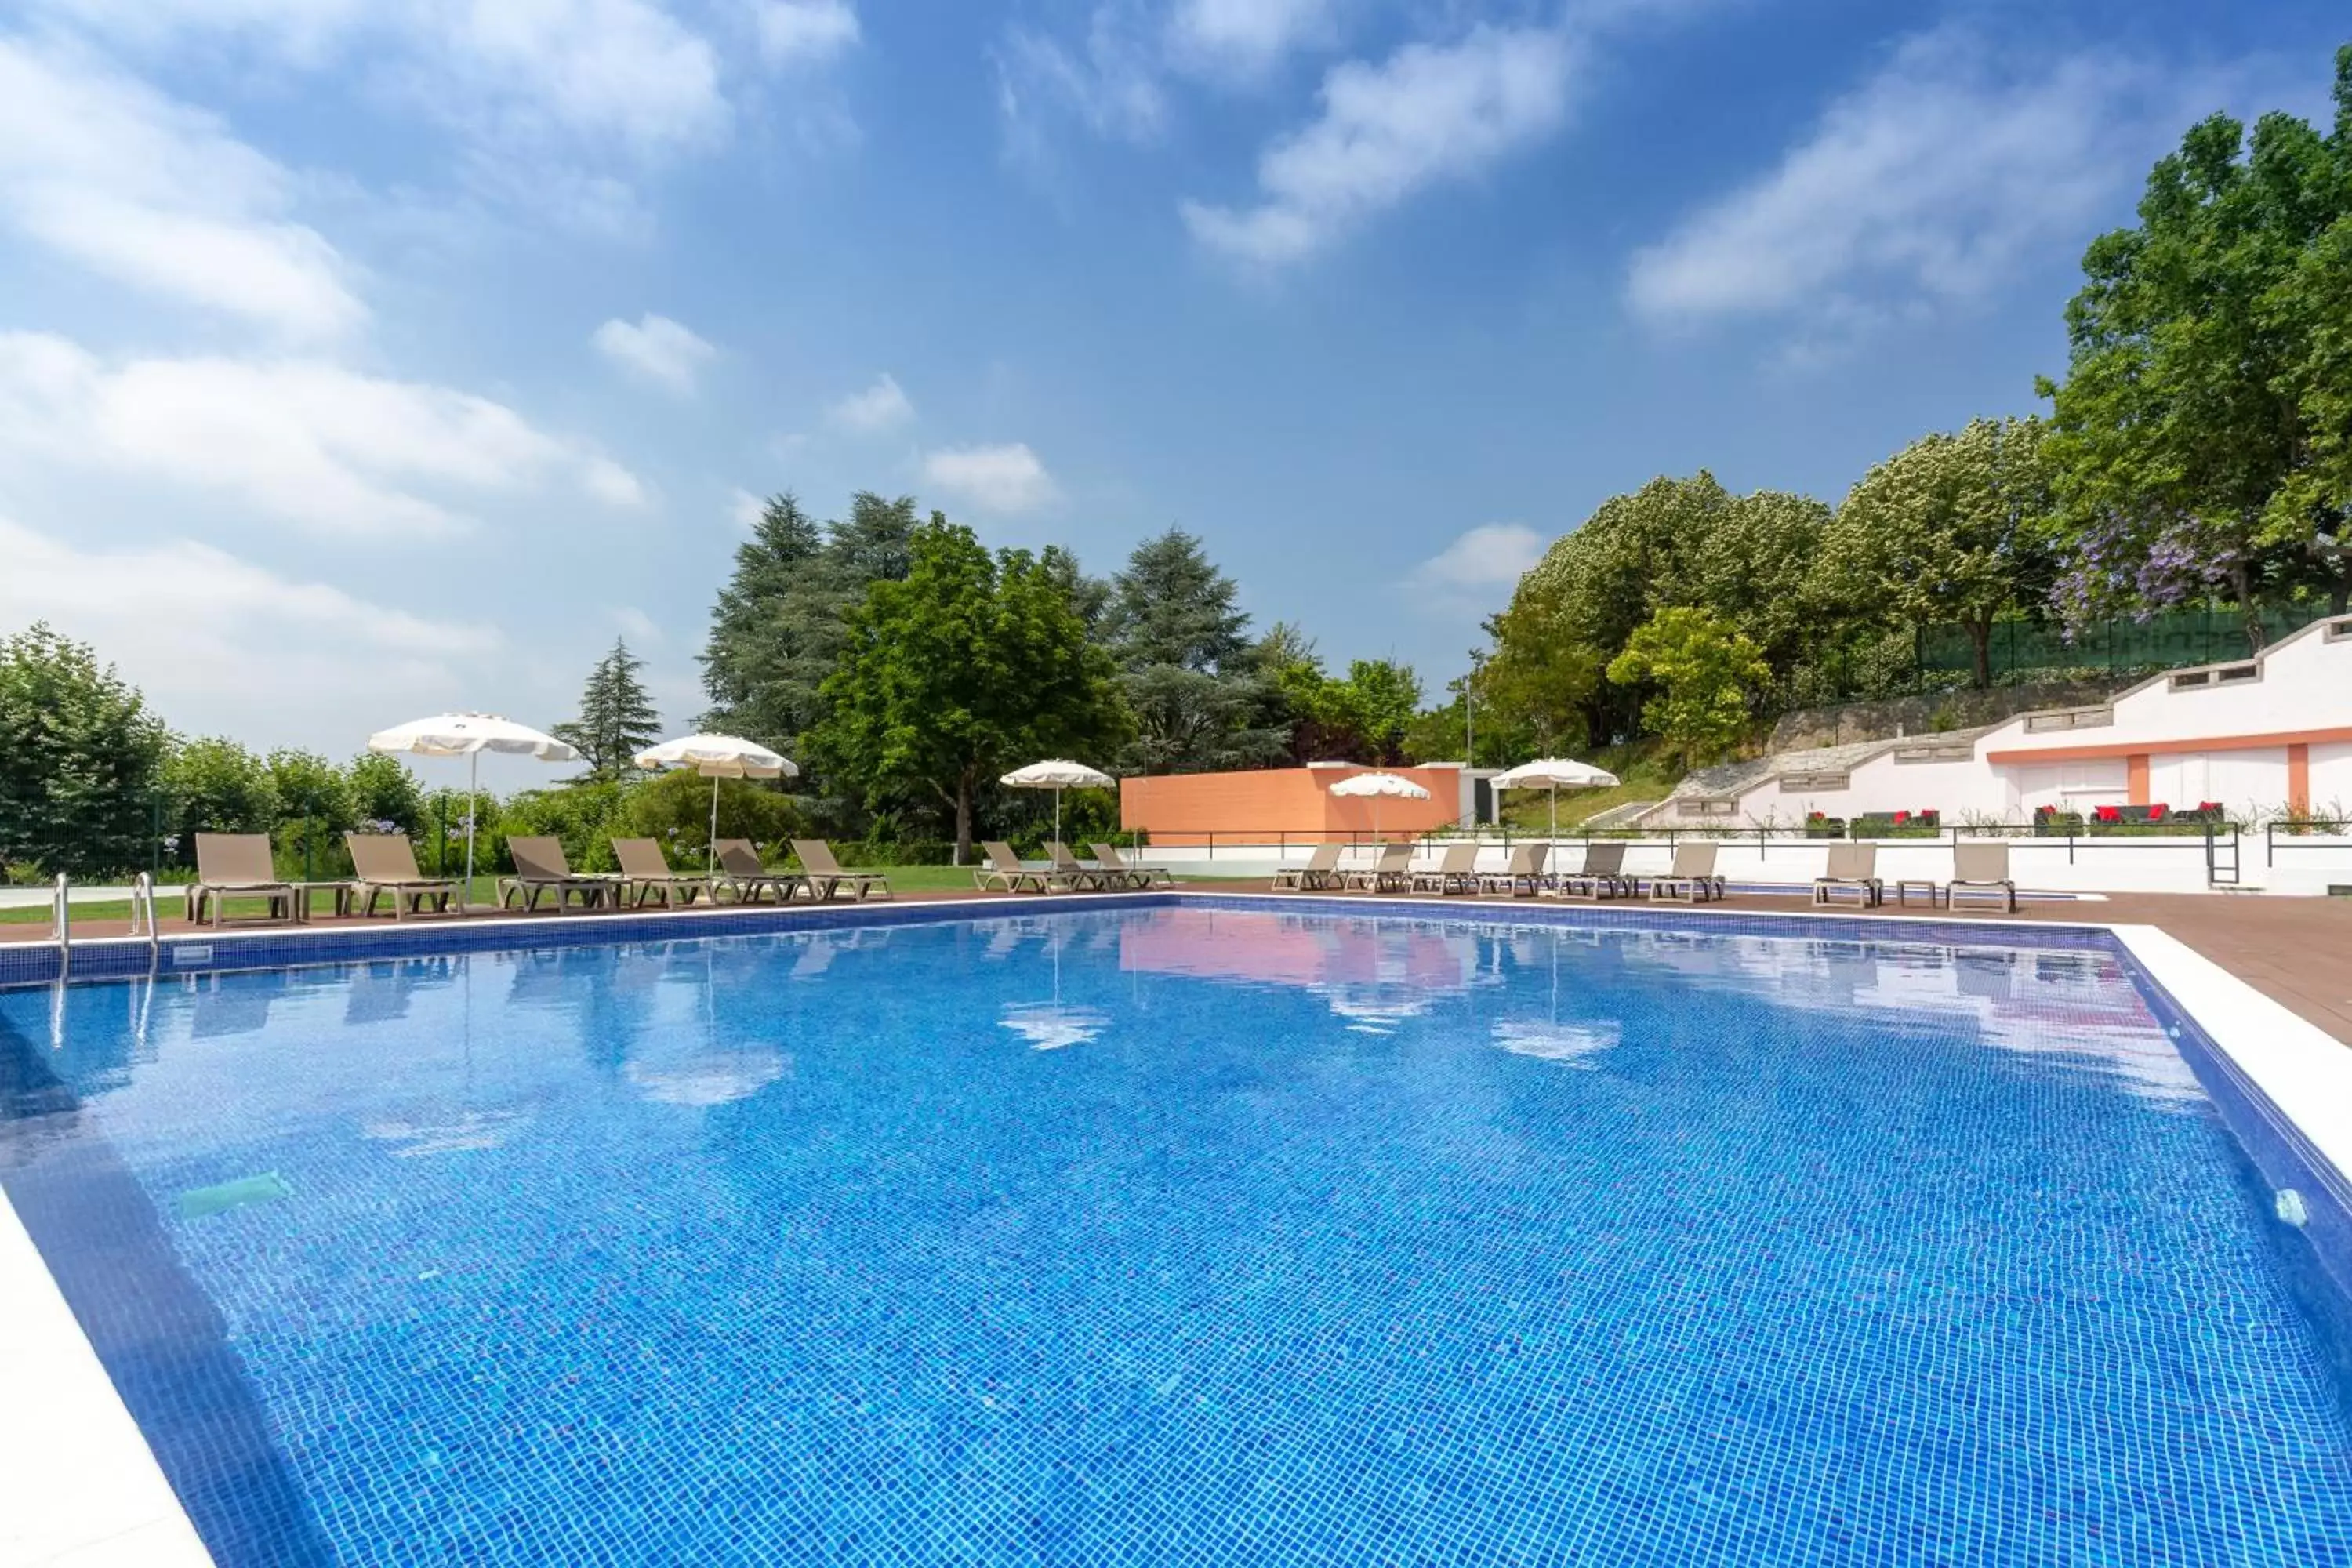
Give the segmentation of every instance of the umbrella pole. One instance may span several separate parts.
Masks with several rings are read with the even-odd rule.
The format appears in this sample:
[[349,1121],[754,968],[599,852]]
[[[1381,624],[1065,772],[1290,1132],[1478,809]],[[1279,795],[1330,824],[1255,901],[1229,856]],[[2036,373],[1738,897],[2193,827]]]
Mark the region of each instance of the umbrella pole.
[[1550,838],[1556,841],[1558,837],[1557,821],[1557,784],[1555,783],[1549,789],[1550,809]]
[[1056,842],[1060,842],[1061,824],[1062,790],[1058,785],[1055,792],[1055,837]]
[[715,850],[719,805],[719,776],[713,773],[711,783],[712,791],[709,832],[706,853],[706,883],[715,882]]
[[470,912],[470,898],[475,865],[475,845],[478,786],[478,750],[468,752],[469,765],[468,807],[467,816],[467,839],[465,888],[461,899],[461,910]]

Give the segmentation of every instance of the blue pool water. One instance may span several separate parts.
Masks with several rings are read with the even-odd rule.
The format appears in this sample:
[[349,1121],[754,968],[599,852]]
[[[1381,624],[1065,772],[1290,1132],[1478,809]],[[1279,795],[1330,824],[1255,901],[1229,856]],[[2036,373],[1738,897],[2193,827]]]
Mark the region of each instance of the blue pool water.
[[224,1568],[301,1563],[2316,1563],[2352,1561],[2352,1413],[2303,1253],[2189,1068],[2110,955],[1156,909],[522,953],[0,995],[0,1177]]

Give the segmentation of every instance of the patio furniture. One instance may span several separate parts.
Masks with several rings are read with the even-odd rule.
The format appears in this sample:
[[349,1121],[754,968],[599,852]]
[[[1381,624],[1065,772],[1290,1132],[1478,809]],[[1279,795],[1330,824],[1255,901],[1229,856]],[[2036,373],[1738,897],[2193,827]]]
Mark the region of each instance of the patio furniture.
[[1885,884],[1875,874],[1876,844],[1868,842],[1832,844],[1828,850],[1824,874],[1812,884],[1811,902],[1819,907],[1848,900],[1862,907],[1876,907],[1884,904]]
[[982,847],[988,863],[973,868],[975,890],[990,890],[992,887],[1015,894],[1025,889],[1045,893],[1051,890],[1053,879],[1048,873],[1025,867],[1015,855],[1008,844],[1003,841],[983,841]]
[[1964,898],[1969,901],[1990,900],[1999,902],[2005,912],[2014,912],[2018,906],[2017,891],[2010,869],[2010,846],[2004,841],[1963,842],[1954,845],[1954,873],[1945,890],[1947,907],[1957,908]]
[[395,921],[421,911],[429,900],[438,912],[446,913],[459,889],[456,879],[425,877],[417,867],[413,844],[405,835],[347,832],[344,836],[355,872],[351,881],[341,886],[338,900],[337,914],[358,913],[362,919],[374,916],[379,899],[389,894]]
[[1113,877],[1097,867],[1091,867],[1079,860],[1067,846],[1057,841],[1048,841],[1044,847],[1047,853],[1052,877],[1062,881],[1072,890],[1114,890],[1117,883],[1125,879]]
[[294,883],[276,875],[269,837],[264,834],[217,834],[198,832],[194,837],[198,875],[186,889],[186,917],[191,924],[203,924],[208,906],[215,930],[226,922],[226,902],[229,895],[264,899],[267,910],[260,923],[299,921],[308,914],[300,906],[306,895]]
[[1412,845],[1409,842],[1380,843],[1373,863],[1345,872],[1342,883],[1344,889],[1357,889],[1372,893],[1411,891]]
[[791,840],[792,847],[803,869],[803,882],[814,900],[830,902],[835,891],[845,887],[852,890],[856,901],[862,901],[876,889],[886,899],[894,897],[887,874],[878,871],[847,870],[840,866],[826,840]]
[[1549,847],[1548,842],[1522,842],[1512,847],[1504,871],[1484,873],[1478,878],[1479,890],[1484,893],[1505,892],[1514,897],[1520,896],[1522,888],[1528,897],[1539,894],[1548,880],[1544,868]]
[[650,838],[615,838],[611,841],[620,873],[614,891],[615,902],[625,900],[634,892],[633,908],[642,908],[649,899],[658,894],[663,909],[679,902],[691,906],[704,892],[711,890],[711,879],[674,874],[658,842]]
[[1898,905],[1906,909],[1910,906],[1915,892],[1922,896],[1927,907],[1932,910],[1937,906],[1941,891],[1940,885],[1932,879],[1904,879],[1896,880],[1894,885]]
[[1582,869],[1557,877],[1553,889],[1560,896],[1598,900],[1633,895],[1633,886],[1622,871],[1627,846],[1622,840],[1586,844]]
[[536,911],[541,894],[552,894],[558,914],[575,902],[583,909],[599,908],[618,896],[614,879],[606,876],[576,875],[571,871],[560,839],[552,836],[520,836],[508,839],[509,854],[516,868],[513,875],[500,879],[498,884],[499,908],[503,910],[520,899],[525,912]]
[[1108,873],[1127,878],[1138,890],[1152,889],[1155,885],[1171,888],[1175,885],[1171,873],[1164,867],[1130,864],[1125,860],[1115,846],[1097,841],[1089,845],[1097,865]]
[[1446,845],[1436,867],[1415,872],[1412,879],[1412,889],[1416,891],[1435,890],[1443,897],[1457,893],[1475,894],[1477,890],[1476,862],[1480,847],[1474,841]]
[[1278,868],[1273,882],[1274,890],[1310,891],[1333,889],[1343,886],[1339,864],[1343,846],[1332,842],[1316,846],[1305,866]]
[[779,904],[790,901],[795,889],[805,885],[805,879],[795,873],[772,871],[766,867],[753,841],[741,838],[719,838],[713,844],[715,869],[711,879],[714,904],[721,889],[731,892],[738,903],[760,903],[772,890]]
[[1711,900],[1719,900],[1726,895],[1725,879],[1715,872],[1719,846],[1712,839],[1676,844],[1671,871],[1651,880],[1648,891],[1652,901],[1666,900],[1696,903]]

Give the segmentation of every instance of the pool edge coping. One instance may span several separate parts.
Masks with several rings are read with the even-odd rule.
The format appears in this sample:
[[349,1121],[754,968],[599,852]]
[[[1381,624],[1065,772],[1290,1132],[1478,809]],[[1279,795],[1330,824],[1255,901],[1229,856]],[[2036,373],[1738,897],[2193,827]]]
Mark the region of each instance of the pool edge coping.
[[[34,1391],[27,1404],[49,1419],[0,1428],[0,1476],[32,1497],[32,1508],[0,1510],[0,1568],[71,1568],[77,1563],[132,1561],[160,1568],[218,1568],[7,1196],[0,1190],[0,1381]],[[2011,939],[2051,931],[2103,933],[2344,1181],[2352,1184],[2352,1049],[2158,927],[2101,921],[1965,921],[1965,926]],[[1075,895],[1019,903],[1004,896],[769,908],[775,930],[787,931],[807,917],[892,909],[956,920],[974,910],[1084,910],[1135,905],[1167,907],[1213,899],[1227,905],[1425,918],[1506,920],[1523,907],[1405,897],[1372,900],[1206,888]],[[502,920],[452,926],[375,927],[369,935],[468,929],[499,936],[531,931],[646,931],[655,921],[683,926],[667,938],[688,941],[713,912],[674,910],[564,921]],[[1921,941],[1920,927],[1949,931],[1954,922],[1900,917],[1861,918],[1807,910],[1739,910],[1744,918],[1849,925],[1859,941]],[[342,953],[287,964],[252,964],[251,970],[390,961],[416,953]],[[281,931],[201,936],[198,942],[284,939]],[[1552,901],[1524,907],[1566,913],[1608,908]],[[1633,907],[1662,916],[1693,912],[1643,902]],[[502,949],[489,942],[458,951],[528,951],[530,942]],[[330,949],[331,931],[299,935]],[[129,983],[150,975],[122,974],[96,981]],[[179,968],[174,975],[240,972]],[[121,945],[149,946],[136,939],[103,939]],[[11,1555],[27,1540],[31,1555]]]

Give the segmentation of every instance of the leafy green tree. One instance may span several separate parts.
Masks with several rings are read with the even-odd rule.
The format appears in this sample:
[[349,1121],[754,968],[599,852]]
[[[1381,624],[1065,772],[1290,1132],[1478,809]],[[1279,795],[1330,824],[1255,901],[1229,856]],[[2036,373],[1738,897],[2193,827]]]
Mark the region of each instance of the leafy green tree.
[[2342,602],[2345,562],[2324,542],[2342,518],[2343,490],[2329,481],[2328,414],[2343,385],[2326,343],[2342,226],[2352,209],[2352,48],[2337,56],[2337,126],[2330,138],[2290,114],[2263,115],[2252,133],[2225,113],[2204,120],[2151,172],[2135,226],[2099,237],[2084,255],[2085,283],[2066,310],[2071,358],[2063,384],[2039,384],[2054,405],[2051,447],[2073,537],[2071,557],[2055,598],[2071,622],[2156,609],[2219,594],[2238,606],[2254,647],[2263,645],[2262,607],[2316,588]]
[[1327,699],[1327,709],[1355,735],[1362,761],[1392,765],[1404,760],[1404,739],[1419,710],[1422,700],[1422,686],[1412,668],[1387,660],[1351,660],[1348,676]]
[[39,624],[0,641],[0,865],[26,866],[42,874],[86,876],[143,867],[150,858],[153,804],[168,741],[166,730],[111,666],[100,666],[92,648]]
[[2053,545],[2054,497],[2040,420],[1975,420],[1956,435],[1930,434],[1869,470],[1836,513],[1821,564],[1830,582],[1815,598],[1845,601],[1860,617],[1883,608],[1916,623],[1963,625],[1972,639],[1975,686],[1990,685],[1990,642],[1996,620],[2040,608],[2054,577]]
[[1286,738],[1281,727],[1258,721],[1265,703],[1246,633],[1248,616],[1234,605],[1235,585],[1208,560],[1197,538],[1174,529],[1139,544],[1114,582],[1100,631],[1122,670],[1122,684],[1136,735],[1118,761],[1125,771],[1152,773],[1225,770],[1263,764],[1282,755]]
[[611,651],[593,668],[583,689],[578,719],[553,727],[551,733],[575,747],[589,765],[588,778],[617,782],[632,777],[633,757],[660,738],[659,717],[638,674],[645,662],[629,653],[625,639],[617,638]]
[[1531,756],[1562,756],[1591,746],[1607,725],[1606,653],[1590,641],[1564,631],[1556,584],[1538,581],[1516,593],[1509,608],[1489,621],[1486,628],[1495,650],[1479,671],[1475,690],[1483,722],[1490,722],[1498,734],[1523,734],[1522,751]]
[[951,813],[958,858],[969,858],[976,800],[1000,773],[1038,757],[1102,752],[1125,739],[1126,725],[1110,657],[1091,640],[1064,584],[1025,551],[991,555],[971,531],[936,515],[911,538],[910,572],[903,581],[876,581],[848,621],[848,646],[823,689],[830,712],[817,736],[817,751],[845,777],[861,780],[869,809],[882,809],[911,792],[928,795]]
[[804,832],[804,816],[796,800],[769,782],[742,779],[709,780],[691,769],[666,772],[628,791],[614,829],[626,836],[652,837],[663,845],[674,866],[709,867],[712,785],[716,782],[719,795],[718,835],[720,838],[742,837],[767,848]]
[[351,791],[353,814],[361,825],[383,825],[386,830],[414,836],[424,826],[426,813],[424,795],[415,775],[394,755],[362,752],[347,766],[344,776]]
[[322,755],[298,750],[281,749],[269,754],[267,764],[278,813],[272,836],[285,865],[298,868],[305,878],[336,874],[346,868],[347,851],[340,835],[360,824],[353,796],[346,775]]
[[1770,677],[1769,668],[1752,642],[1709,611],[1692,606],[1663,609],[1629,638],[1623,651],[1609,665],[1611,681],[1648,691],[1643,709],[1643,724],[1675,748],[1685,767],[1721,753],[1739,739],[1748,723],[1751,693]]
[[196,833],[271,833],[280,819],[280,801],[269,763],[233,740],[214,736],[184,742],[173,749],[162,771],[167,843],[180,864],[194,865]]

